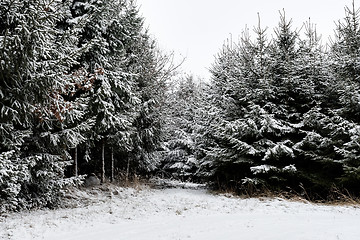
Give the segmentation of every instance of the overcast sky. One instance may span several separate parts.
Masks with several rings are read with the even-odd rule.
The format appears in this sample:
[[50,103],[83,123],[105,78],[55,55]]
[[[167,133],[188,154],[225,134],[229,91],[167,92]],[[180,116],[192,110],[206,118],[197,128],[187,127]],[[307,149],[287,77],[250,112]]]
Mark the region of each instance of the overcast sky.
[[[259,13],[261,18],[261,25],[264,27],[269,27],[268,34],[271,35],[279,20],[279,11],[285,9],[287,18],[292,18],[294,28],[301,28],[302,24],[310,18],[313,23],[317,25],[318,32],[322,34],[323,42],[327,42],[330,35],[332,36],[335,28],[335,21],[342,19],[345,15],[344,6],[351,6],[353,0],[239,0],[137,0],[137,3],[140,8],[140,12],[145,19],[145,26],[149,28],[150,32],[157,40],[161,48],[167,52],[174,51],[178,58],[186,57],[186,60],[182,67],[184,71],[191,73],[202,78],[208,78],[210,75],[208,69],[214,61],[214,57],[218,52],[225,40],[231,36],[236,42],[239,36],[246,26],[251,29],[258,24],[258,18],[257,13]],[[360,7],[360,0],[355,0],[356,8]]]

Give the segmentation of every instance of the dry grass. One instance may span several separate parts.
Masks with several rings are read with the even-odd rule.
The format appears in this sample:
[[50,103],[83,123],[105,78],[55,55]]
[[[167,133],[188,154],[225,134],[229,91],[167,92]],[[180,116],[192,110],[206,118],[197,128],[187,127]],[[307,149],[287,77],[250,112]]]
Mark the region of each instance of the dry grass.
[[269,199],[273,199],[278,198],[285,199],[290,201],[326,205],[337,206],[335,205],[344,206],[349,206],[360,207],[360,197],[353,196],[347,189],[341,190],[337,187],[333,187],[329,193],[325,198],[318,195],[313,195],[309,194],[303,186],[300,186],[303,192],[299,193],[291,189],[287,191],[273,191],[269,189],[264,187],[260,189],[252,186],[250,189],[241,189],[240,193],[239,190],[230,189],[216,190],[212,192],[215,194],[219,194],[229,196],[237,196],[241,198],[248,198]]

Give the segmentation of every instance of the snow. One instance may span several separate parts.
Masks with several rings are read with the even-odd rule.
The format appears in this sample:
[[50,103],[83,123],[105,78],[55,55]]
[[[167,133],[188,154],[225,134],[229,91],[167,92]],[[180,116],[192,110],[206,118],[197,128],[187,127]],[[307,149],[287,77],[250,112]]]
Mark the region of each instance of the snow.
[[295,165],[291,164],[291,165],[286,166],[281,170],[288,172],[296,172],[297,171],[297,167],[296,169]]
[[360,232],[358,224],[360,220],[360,206],[329,206],[297,201],[287,201],[280,198],[269,199],[265,198],[256,198],[244,199],[235,197],[229,194],[215,195],[202,188],[198,189],[194,188],[189,189],[183,188],[153,189],[144,186],[140,188],[124,188],[112,186],[104,186],[84,191],[74,190],[67,195],[68,203],[75,208],[52,210],[40,210],[24,213],[8,214],[0,219],[0,239],[22,240],[26,239],[77,240],[95,240],[104,239],[108,240],[135,239],[204,239],[208,240],[215,239],[293,239],[310,240],[323,239],[358,239]]
[[250,167],[250,169],[253,173],[253,174],[257,175],[256,174],[269,172],[271,170],[276,170],[277,168],[273,166],[267,165],[259,165],[261,166]]

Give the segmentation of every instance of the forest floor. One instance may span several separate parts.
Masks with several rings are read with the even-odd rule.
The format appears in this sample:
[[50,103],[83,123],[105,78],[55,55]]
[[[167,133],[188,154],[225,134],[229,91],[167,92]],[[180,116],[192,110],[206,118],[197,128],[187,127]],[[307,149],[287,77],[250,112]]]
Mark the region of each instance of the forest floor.
[[51,210],[39,210],[28,212],[6,214],[0,218],[0,240],[32,240],[36,239],[55,240],[125,240],[144,239],[165,240],[194,239],[201,240],[224,239],[228,240],[235,239],[266,239],[279,240],[283,239],[320,240],[346,240],[359,239],[360,233],[360,206],[352,205],[324,205],[311,203],[304,201],[290,201],[279,198],[249,198],[245,199],[226,194],[212,194],[202,187],[184,184],[172,188],[156,189],[143,185],[125,188],[113,185],[105,185],[84,189],[71,189],[66,194],[66,208]]

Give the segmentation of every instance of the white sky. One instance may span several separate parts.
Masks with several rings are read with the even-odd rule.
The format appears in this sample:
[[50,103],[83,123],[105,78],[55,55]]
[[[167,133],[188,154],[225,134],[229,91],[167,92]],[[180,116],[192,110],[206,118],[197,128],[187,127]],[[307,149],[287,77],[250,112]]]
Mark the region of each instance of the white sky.
[[[157,40],[161,49],[167,52],[174,51],[178,59],[182,57],[186,57],[186,62],[181,66],[183,70],[205,79],[210,76],[208,69],[214,61],[214,57],[222,46],[225,40],[232,35],[233,40],[237,41],[238,37],[247,25],[252,31],[253,26],[257,26],[258,22],[257,12],[261,18],[261,25],[268,28],[269,39],[279,20],[279,10],[285,9],[287,18],[292,18],[294,28],[301,28],[302,24],[310,18],[312,23],[317,25],[318,33],[322,34],[322,38],[323,42],[327,42],[330,34],[332,37],[335,26],[335,21],[342,19],[345,15],[344,7],[352,5],[352,0],[239,0],[137,0],[137,3],[140,8],[140,12],[145,19],[145,26],[149,28],[150,32]],[[355,0],[355,8],[360,7],[360,0]]]

